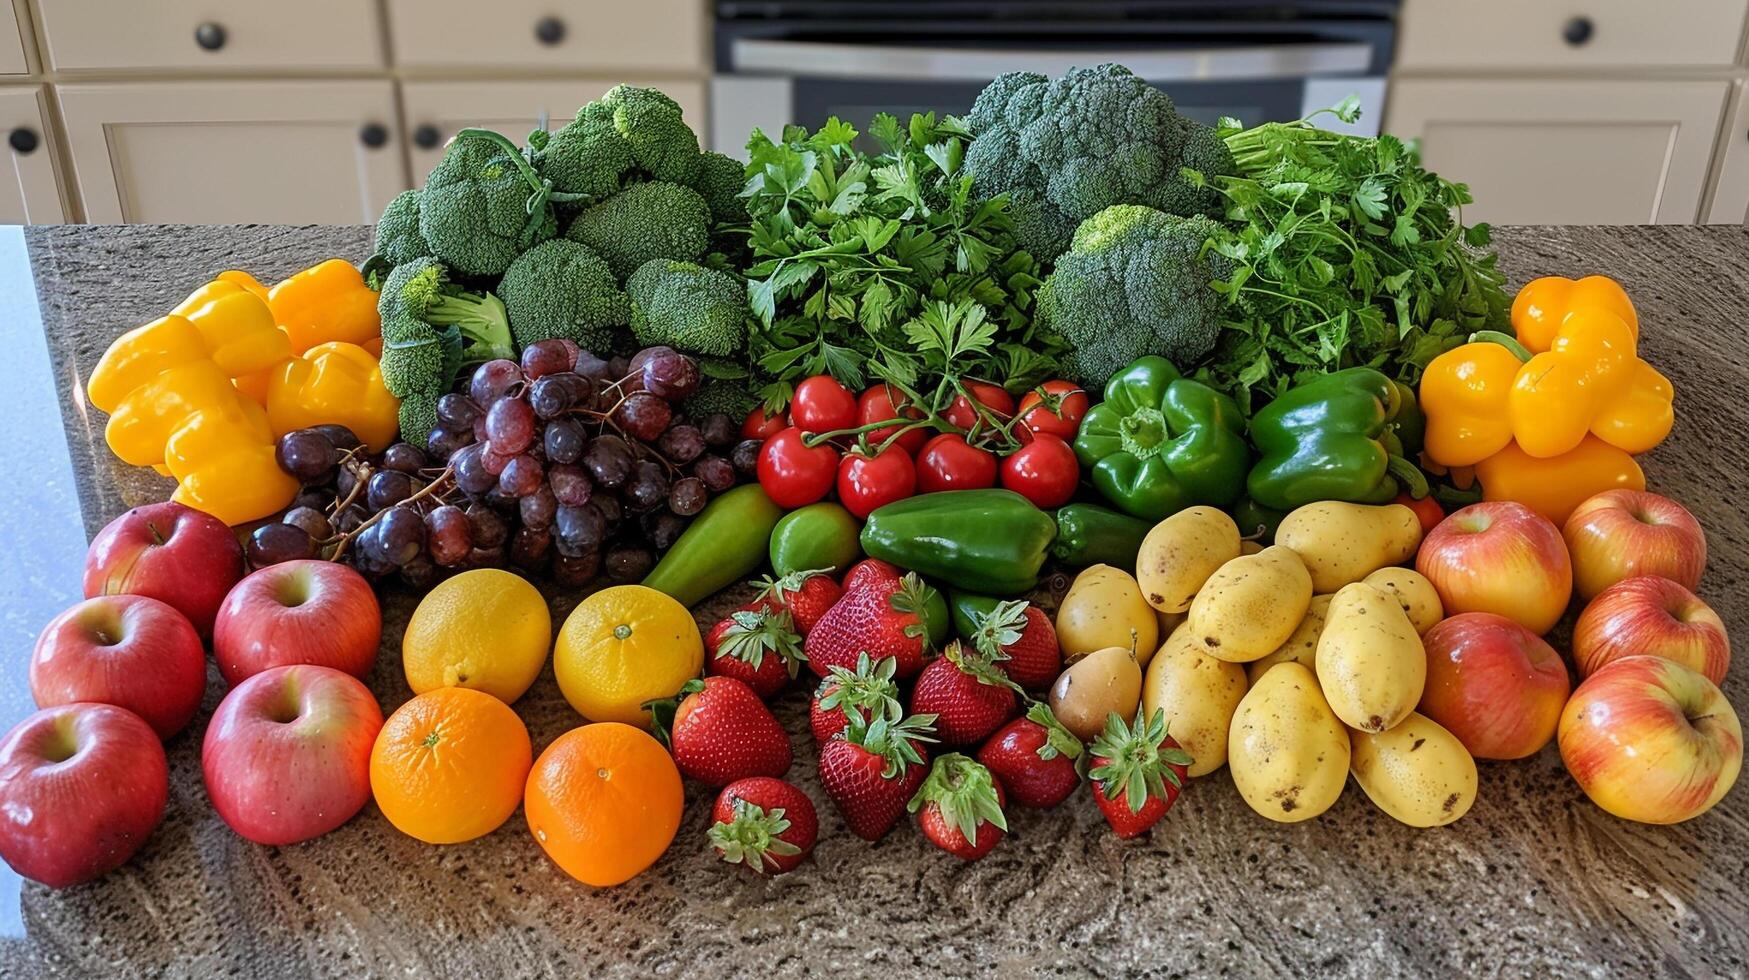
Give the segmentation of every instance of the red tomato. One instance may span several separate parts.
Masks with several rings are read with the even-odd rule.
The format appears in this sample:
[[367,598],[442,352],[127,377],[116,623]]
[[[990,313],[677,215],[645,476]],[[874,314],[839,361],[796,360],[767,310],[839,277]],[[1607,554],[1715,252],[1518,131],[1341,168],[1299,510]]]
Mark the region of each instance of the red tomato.
[[[964,386],[980,403],[992,410],[999,420],[1005,421],[1012,416],[1015,410],[1015,400],[1001,387],[987,382],[967,381]],[[963,395],[956,395],[944,415],[949,422],[968,432],[980,417]]]
[[1002,466],[1002,486],[1024,496],[1040,509],[1052,509],[1068,502],[1074,494],[1079,481],[1079,465],[1072,449],[1062,438],[1041,431],[1035,434],[1032,440],[1004,460]]
[[1409,507],[1417,516],[1424,534],[1428,533],[1444,519],[1445,515],[1444,509],[1431,495],[1417,500],[1404,491],[1392,502]]
[[794,425],[806,432],[826,432],[855,427],[857,417],[857,401],[850,391],[829,375],[816,375],[803,380],[797,387],[791,403],[791,415]]
[[[884,383],[863,391],[858,400],[858,426],[891,419],[922,419],[922,414],[914,405],[906,404],[902,413],[895,408],[895,395],[902,404],[906,399],[902,393],[895,391]],[[929,430],[922,428],[908,430],[894,445],[914,457],[929,437]],[[897,430],[898,425],[873,430],[865,435],[871,445],[879,446]]]
[[1032,433],[1042,432],[1054,435],[1066,441],[1072,441],[1089,406],[1089,395],[1076,384],[1063,380],[1051,380],[1026,394],[1019,403],[1021,425],[1013,433],[1023,442],[1030,441]]
[[843,506],[859,519],[864,519],[878,507],[913,495],[916,488],[916,468],[910,456],[896,445],[872,457],[855,452],[844,455],[837,469],[837,494]]
[[936,436],[925,445],[916,461],[917,476],[916,483],[918,493],[987,488],[995,486],[997,471],[996,459],[990,452],[969,445],[961,434],[944,433]]
[[757,465],[759,483],[769,497],[782,508],[792,509],[816,502],[824,498],[832,488],[838,463],[838,452],[829,443],[811,447],[804,444],[802,431],[795,427],[789,427],[768,438],[761,449]]
[[753,409],[747,416],[741,429],[741,439],[766,439],[785,428],[787,424],[784,415],[767,415],[762,405]]

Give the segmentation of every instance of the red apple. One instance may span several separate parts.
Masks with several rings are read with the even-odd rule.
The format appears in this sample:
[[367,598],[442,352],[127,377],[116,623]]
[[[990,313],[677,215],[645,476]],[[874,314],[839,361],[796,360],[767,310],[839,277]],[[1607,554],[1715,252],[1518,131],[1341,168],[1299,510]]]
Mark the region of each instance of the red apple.
[[1490,501],[1467,506],[1446,517],[1425,538],[1417,554],[1416,569],[1433,583],[1447,616],[1465,612],[1493,612],[1513,620],[1541,635],[1547,633],[1563,615],[1572,592],[1572,571],[1566,547],[1556,526],[1523,504],[1512,501]]
[[59,614],[39,635],[29,667],[30,688],[37,706],[46,707],[77,702],[100,702],[123,707],[141,716],[165,740],[186,726],[198,708],[206,685],[206,658],[200,639],[187,619],[168,604],[145,596],[115,595],[90,598]]
[[1730,645],[1723,622],[1713,609],[1682,585],[1666,578],[1640,575],[1619,581],[1600,592],[1585,608],[1575,624],[1571,650],[1581,679],[1613,661],[1635,655],[1657,656],[1686,665],[1716,684],[1721,683],[1730,662]]
[[168,773],[165,752],[153,728],[133,712],[108,704],[76,703],[44,708],[24,719],[0,740],[0,856],[18,874],[58,889],[82,883],[114,870],[135,854],[162,819],[168,795]]
[[1519,759],[1535,754],[1554,738],[1559,717],[1571,689],[1567,668],[1555,650],[1537,634],[1515,621],[1493,613],[1471,612],[1450,617],[1435,625],[1422,639],[1427,655],[1427,678],[1418,710],[1456,735],[1474,757],[1486,759]]
[[1666,497],[1646,491],[1615,489],[1596,494],[1579,505],[1566,521],[1562,532],[1571,555],[1577,594],[1589,600],[1614,583],[1633,576],[1659,576],[1673,580],[1691,591],[1697,587],[1706,565],[1706,542],[1703,528],[1685,507]]
[[305,558],[267,566],[248,575],[232,589],[219,610],[214,630],[214,653],[220,672],[231,686],[268,668],[294,664],[313,664],[338,669],[361,678],[367,676],[377,655],[381,631],[380,607],[370,584],[351,567],[328,561]]
[[1730,790],[1740,772],[1743,750],[1742,731],[1735,711],[1716,685],[1689,667],[1658,657],[1636,656],[1612,661],[1581,682],[1562,714],[1558,735],[1561,755],[1567,769],[1594,803],[1617,817],[1654,824],[1678,823],[1706,812]]
[[215,615],[227,592],[241,578],[244,569],[243,552],[230,528],[218,519],[179,503],[171,501],[134,508],[113,520],[95,537],[88,550],[83,584],[85,597],[119,594],[145,595],[165,602],[186,616],[203,638],[211,637]]
[[369,755],[384,718],[371,692],[355,677],[332,668],[310,665],[272,667],[247,679],[228,693],[209,722],[202,748],[202,764],[206,788],[219,815],[240,836],[260,844],[285,845],[317,837],[345,823],[370,800]]

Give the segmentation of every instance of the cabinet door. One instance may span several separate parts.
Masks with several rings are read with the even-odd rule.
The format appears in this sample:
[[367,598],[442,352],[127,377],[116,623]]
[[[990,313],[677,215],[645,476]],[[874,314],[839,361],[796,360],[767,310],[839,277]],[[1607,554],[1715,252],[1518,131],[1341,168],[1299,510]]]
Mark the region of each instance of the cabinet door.
[[[529,82],[407,82],[402,89],[409,136],[413,179],[416,186],[422,186],[426,176],[442,157],[444,145],[459,128],[477,126],[496,130],[520,142],[545,116],[549,128],[555,129],[567,123],[581,106],[597,98],[621,80],[595,79]],[[663,81],[631,79],[628,83],[660,88],[682,106],[684,117],[705,141],[706,111],[703,81]]]
[[1749,225],[1749,81],[1739,80],[1733,84],[1731,103],[1715,155],[1714,181],[1705,217],[1707,223],[1738,224]]
[[48,117],[41,87],[35,86],[0,87],[0,131],[6,137],[5,156],[0,164],[0,224],[51,224],[64,222],[65,216],[53,159],[52,142],[46,122]]
[[387,16],[395,63],[426,67],[498,67],[521,71],[533,67],[595,73],[642,72],[680,72],[701,75],[708,71],[710,18],[707,0],[639,0],[630,3],[607,0],[495,0],[490,4],[469,0],[387,0]]
[[1725,81],[1581,81],[1533,80],[1491,81],[1400,79],[1392,87],[1386,129],[1400,136],[1420,138],[1424,165],[1449,179],[1469,184],[1476,202],[1463,210],[1469,222],[1581,224],[1687,223],[1697,221],[1713,147],[1730,87]]
[[375,221],[385,204],[408,185],[393,91],[388,81],[310,82],[212,82],[62,85],[57,88],[86,219],[93,222],[233,223],[238,222],[350,224]]
[[384,62],[379,19],[373,4],[354,0],[309,0],[227,3],[211,0],[46,0],[38,4],[46,59],[59,71],[102,71],[136,69],[232,72],[263,68],[378,68]]
[[0,0],[0,74],[23,74],[29,71],[25,50],[25,38],[14,7],[10,0]]

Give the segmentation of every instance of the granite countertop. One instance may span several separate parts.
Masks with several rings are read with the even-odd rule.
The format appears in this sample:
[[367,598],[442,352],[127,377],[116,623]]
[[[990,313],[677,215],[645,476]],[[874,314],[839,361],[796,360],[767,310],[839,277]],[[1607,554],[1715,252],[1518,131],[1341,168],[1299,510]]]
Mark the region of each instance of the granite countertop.
[[[598,891],[571,881],[540,853],[519,814],[482,841],[439,849],[397,834],[372,807],[330,836],[288,848],[257,847],[233,835],[209,808],[199,774],[199,735],[222,690],[215,671],[198,720],[169,743],[172,789],[166,821],[133,862],[98,882],[65,892],[22,886],[22,937],[0,940],[0,975],[540,975],[765,974],[1244,975],[1741,976],[1749,971],[1749,789],[1741,785],[1707,816],[1670,828],[1622,822],[1588,803],[1550,748],[1529,761],[1480,765],[1481,794],[1468,816],[1446,829],[1416,831],[1393,822],[1352,786],[1327,814],[1301,825],[1275,825],[1249,811],[1223,771],[1192,783],[1166,821],[1137,842],[1118,842],[1083,793],[1055,811],[1012,813],[1012,834],[985,860],[967,866],[933,849],[909,826],[872,845],[848,834],[815,780],[801,684],[778,708],[797,746],[793,778],[821,804],[821,840],[807,866],[784,878],[765,881],[715,862],[705,841],[710,794],[692,785],[679,837],[660,863],[623,887]],[[1749,283],[1749,236],[1742,228],[1500,228],[1501,264],[1516,285],[1538,274],[1610,274],[1623,282],[1642,313],[1644,353],[1676,383],[1679,421],[1671,438],[1645,461],[1652,487],[1689,505],[1708,530],[1712,558],[1700,591],[1739,638],[1749,637],[1749,523],[1732,489],[1749,467],[1749,338],[1743,326]],[[27,236],[87,534],[130,505],[162,497],[165,485],[112,459],[76,388],[112,337],[159,314],[217,271],[239,266],[270,280],[330,255],[363,257],[369,228],[126,227],[29,228]],[[408,697],[397,649],[412,599],[385,595],[384,648],[370,682],[387,713]],[[539,749],[577,723],[548,671],[517,705]],[[1749,666],[1739,665],[1723,686],[1740,713],[1749,715]],[[25,650],[15,648],[0,683],[15,692],[23,682]],[[58,609],[7,597],[7,619],[32,611],[44,623]],[[77,588],[78,554],[65,556],[62,589]],[[577,596],[553,596],[556,622]],[[15,472],[5,493],[29,493]]]

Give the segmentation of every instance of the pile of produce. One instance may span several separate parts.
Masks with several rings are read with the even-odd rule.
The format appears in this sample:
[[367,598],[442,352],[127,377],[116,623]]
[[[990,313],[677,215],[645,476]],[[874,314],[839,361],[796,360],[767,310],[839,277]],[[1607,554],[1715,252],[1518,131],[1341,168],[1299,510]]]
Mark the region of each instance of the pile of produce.
[[[707,153],[661,93],[622,86],[524,146],[483,130],[461,132],[425,186],[390,205],[364,273],[331,261],[269,289],[231,272],[113,346],[90,380],[118,456],[179,478],[175,499],[125,513],[92,542],[84,601],[43,631],[30,666],[37,712],[0,743],[0,856],[26,876],[61,887],[124,863],[159,823],[169,792],[163,745],[198,715],[210,650],[228,691],[205,727],[201,766],[214,809],[243,838],[277,846],[329,833],[374,801],[393,827],[433,845],[477,839],[522,811],[534,840],[570,876],[597,887],[625,882],[663,857],[682,823],[685,779],[717,791],[707,841],[724,860],[766,875],[797,869],[832,819],[797,781],[790,728],[810,730],[818,785],[848,832],[876,841],[912,814],[927,841],[968,862],[1001,845],[1013,807],[1067,806],[1083,789],[1119,838],[1146,834],[1223,765],[1244,804],[1272,822],[1316,819],[1354,783],[1381,811],[1414,828],[1459,821],[1483,790],[1476,760],[1526,759],[1554,745],[1581,791],[1611,815],[1654,824],[1698,818],[1731,790],[1742,764],[1741,724],[1718,687],[1730,663],[1724,624],[1696,593],[1707,561],[1704,531],[1681,504],[1648,491],[1638,459],[1672,431],[1675,391],[1639,354],[1643,325],[1621,286],[1604,278],[1534,280],[1509,305],[1482,228],[1460,222],[1468,191],[1422,169],[1400,141],[1329,134],[1306,123],[1200,127],[1121,67],[997,78],[965,119],[876,117],[871,156],[844,122],[751,138],[748,165]],[[425,593],[398,646],[408,699],[386,719],[366,686],[383,634],[376,587]],[[584,722],[537,753],[514,707],[550,660],[558,690]],[[582,595],[557,630],[539,584]],[[41,801],[76,791],[90,804],[74,815]],[[1568,650],[1547,639],[1577,606]]]

